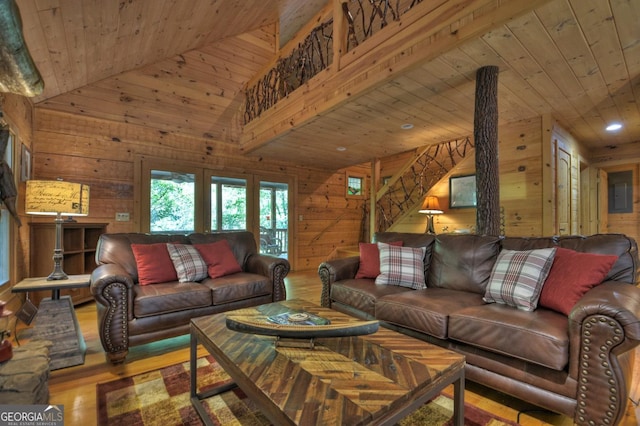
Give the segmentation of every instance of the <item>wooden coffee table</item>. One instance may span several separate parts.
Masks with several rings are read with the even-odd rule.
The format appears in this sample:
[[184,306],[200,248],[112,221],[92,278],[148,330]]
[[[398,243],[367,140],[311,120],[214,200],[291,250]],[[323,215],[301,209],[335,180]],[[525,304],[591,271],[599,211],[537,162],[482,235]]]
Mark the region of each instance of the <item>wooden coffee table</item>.
[[[192,403],[205,424],[212,424],[201,400],[238,386],[255,402],[270,421],[279,425],[338,425],[393,424],[417,409],[450,384],[454,384],[454,424],[462,426],[464,421],[464,356],[428,343],[383,328],[371,335],[316,339],[313,349],[275,346],[275,337],[242,333],[229,330],[226,325],[226,316],[234,313],[229,312],[192,319],[190,361]],[[200,394],[197,388],[197,344],[202,344],[231,377],[235,382]],[[289,300],[252,308],[258,313],[272,315],[287,309],[301,309],[338,322],[349,317],[344,314],[300,300]]]

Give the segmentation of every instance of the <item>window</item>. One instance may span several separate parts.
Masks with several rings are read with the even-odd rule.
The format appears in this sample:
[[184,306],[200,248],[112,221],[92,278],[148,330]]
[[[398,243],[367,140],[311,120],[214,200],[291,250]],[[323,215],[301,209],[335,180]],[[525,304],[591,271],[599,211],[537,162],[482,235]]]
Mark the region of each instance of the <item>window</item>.
[[151,170],[150,195],[150,232],[155,233],[164,233],[173,232],[185,234],[195,232],[195,175],[191,173],[183,173],[158,170]]
[[248,217],[247,211],[248,189],[248,179],[241,176],[216,176],[212,170],[187,164],[169,163],[165,161],[141,160],[140,214],[141,232],[186,234],[197,232],[214,232],[247,229]]
[[347,191],[345,195],[353,197],[360,197],[364,196],[364,177],[360,175],[348,173],[347,176]]
[[[10,242],[11,226],[11,216],[4,203],[0,202],[0,283],[0,287],[10,281],[11,273],[11,246]],[[9,132],[9,139],[4,154],[3,160],[13,169],[13,149],[14,139],[13,135]]]
[[289,256],[289,206],[294,204],[289,199],[291,195],[289,189],[293,179],[276,175],[265,175],[249,174],[236,170],[212,169],[183,162],[169,162],[165,160],[139,158],[135,166],[140,177],[140,184],[134,188],[140,232],[163,234],[187,234],[195,232],[220,232],[248,230],[254,234],[261,252],[285,257]]
[[247,226],[247,179],[211,176],[211,231],[245,230]]

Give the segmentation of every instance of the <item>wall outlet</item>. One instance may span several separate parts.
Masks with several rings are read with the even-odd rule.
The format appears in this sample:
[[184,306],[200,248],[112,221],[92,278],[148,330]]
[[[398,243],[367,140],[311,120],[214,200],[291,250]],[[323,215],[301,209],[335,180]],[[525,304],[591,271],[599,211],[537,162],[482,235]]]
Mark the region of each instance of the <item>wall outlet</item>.
[[125,222],[130,220],[130,214],[127,212],[117,212],[115,215],[115,220],[118,221],[125,221]]

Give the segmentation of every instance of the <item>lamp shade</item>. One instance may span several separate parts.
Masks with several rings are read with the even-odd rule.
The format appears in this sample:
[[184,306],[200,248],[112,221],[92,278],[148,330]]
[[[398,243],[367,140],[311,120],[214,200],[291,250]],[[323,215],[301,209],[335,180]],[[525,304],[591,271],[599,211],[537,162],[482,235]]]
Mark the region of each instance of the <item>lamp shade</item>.
[[88,215],[89,209],[89,187],[83,184],[61,181],[52,181],[30,180],[26,182],[25,212],[28,214],[41,215],[54,215],[61,214],[67,216],[84,216]]
[[442,214],[443,212],[440,207],[438,198],[435,196],[426,196],[419,211],[421,213],[433,215],[431,214]]

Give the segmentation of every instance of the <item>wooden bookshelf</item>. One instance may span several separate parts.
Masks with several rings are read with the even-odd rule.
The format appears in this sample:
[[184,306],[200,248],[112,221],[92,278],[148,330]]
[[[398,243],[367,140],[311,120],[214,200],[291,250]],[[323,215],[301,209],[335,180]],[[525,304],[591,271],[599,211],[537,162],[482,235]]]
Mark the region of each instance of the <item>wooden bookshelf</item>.
[[[90,274],[95,268],[95,255],[98,237],[106,231],[107,223],[93,223],[65,222],[62,226],[62,241],[63,261],[62,266],[65,273],[69,275],[75,275]],[[31,223],[30,242],[30,277],[46,277],[53,271],[53,253],[55,245],[56,229],[54,221],[50,223]],[[75,305],[94,300],[89,288],[72,288],[61,290],[61,296],[69,295]],[[37,305],[44,297],[50,297],[50,292],[39,291],[28,294],[32,301]]]

